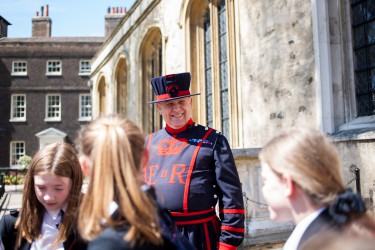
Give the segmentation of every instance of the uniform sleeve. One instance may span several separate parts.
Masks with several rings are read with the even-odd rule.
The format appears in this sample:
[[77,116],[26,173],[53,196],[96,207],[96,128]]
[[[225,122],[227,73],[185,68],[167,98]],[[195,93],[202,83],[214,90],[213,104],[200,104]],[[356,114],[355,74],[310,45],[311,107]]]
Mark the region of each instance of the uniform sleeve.
[[242,195],[242,189],[233,155],[228,142],[224,136],[220,134],[217,139],[214,149],[214,154],[216,178],[219,190],[219,204],[221,224],[221,233],[218,244],[218,250],[234,250],[240,245],[244,237],[244,217],[245,213]]
[[17,234],[17,230],[15,228],[15,224],[17,217],[15,217],[9,214],[5,214],[1,219],[0,224],[0,231],[1,239],[3,246],[5,250],[10,249],[14,249]]

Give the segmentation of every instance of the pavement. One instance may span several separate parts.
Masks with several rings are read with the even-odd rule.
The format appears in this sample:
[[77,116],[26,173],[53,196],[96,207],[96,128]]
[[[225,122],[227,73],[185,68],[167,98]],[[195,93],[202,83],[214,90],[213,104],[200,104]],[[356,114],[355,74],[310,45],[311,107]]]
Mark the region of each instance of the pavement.
[[0,200],[1,211],[0,212],[0,218],[8,211],[21,208],[22,200],[23,185],[6,185],[5,188],[5,193],[1,199]]

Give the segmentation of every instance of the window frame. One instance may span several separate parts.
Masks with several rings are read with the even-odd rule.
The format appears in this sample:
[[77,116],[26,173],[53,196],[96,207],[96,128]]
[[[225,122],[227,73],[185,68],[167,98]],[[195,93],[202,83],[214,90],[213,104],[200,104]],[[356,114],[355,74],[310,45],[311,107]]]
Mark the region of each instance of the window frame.
[[[11,101],[10,120],[8,121],[13,122],[24,122],[26,121],[27,103],[26,94],[12,94],[11,97]],[[14,112],[13,112],[15,108],[20,108],[19,106],[15,107],[14,104],[14,98],[18,97],[22,97],[21,96],[24,98],[24,102],[23,106],[24,110],[24,115],[21,117],[14,117]]]
[[[62,111],[62,104],[61,95],[59,94],[48,94],[46,95],[45,106],[45,119],[44,121],[48,122],[52,122],[61,121]],[[58,116],[50,117],[48,116],[49,112],[49,97],[53,97],[51,96],[58,96],[59,98],[59,102],[58,106],[59,110],[58,112],[59,114]]]
[[[11,75],[14,76],[26,76],[28,75],[27,66],[27,61],[23,60],[14,60],[16,61],[12,61],[12,71]],[[23,66],[19,66],[21,65],[16,66],[16,64],[22,64],[21,63],[26,65]],[[22,71],[16,71],[16,69],[18,70],[22,69]]]
[[[79,63],[79,75],[82,76],[89,76],[91,72],[91,61],[89,60],[80,60]],[[84,71],[83,66],[84,63],[88,63],[89,65],[89,67],[88,72],[86,68]]]
[[[92,117],[92,98],[91,94],[80,94],[79,97],[79,121],[91,121]],[[90,97],[90,106],[91,110],[90,111],[90,115],[88,116],[83,116],[83,108],[87,108],[82,106],[82,98],[84,98],[85,97]],[[86,107],[88,104],[85,104]]]
[[[47,60],[46,65],[46,75],[49,76],[61,76],[62,74],[62,61],[60,60]],[[53,63],[57,63],[60,65],[58,66],[54,66],[52,65],[50,68],[50,64],[53,64]],[[57,71],[58,70],[54,71],[50,71],[50,69],[51,69],[53,68],[60,69]]]
[[[197,92],[201,93],[202,97],[206,97],[206,93],[205,64],[204,31],[205,15],[209,10],[211,33],[211,53],[210,53],[212,69],[212,114],[213,122],[212,127],[219,131],[222,131],[222,119],[221,92],[219,52],[220,50],[218,41],[219,37],[219,20],[218,13],[220,1],[196,1],[191,4],[187,10],[185,21],[186,25],[186,35],[189,49],[186,55],[188,65],[192,74],[192,92]],[[225,0],[226,34],[227,79],[229,118],[229,133],[228,140],[233,148],[243,146],[243,139],[240,135],[240,127],[241,111],[240,96],[238,92],[237,69],[236,41],[238,40],[238,35],[235,17],[235,4],[233,0]],[[206,124],[208,111],[206,105],[208,101],[204,98],[198,98],[200,99],[193,103],[193,115],[201,124]]]
[[[368,53],[371,54],[370,50],[375,51],[375,40],[374,36],[370,41],[370,31],[374,31],[375,23],[374,16],[374,12],[369,14],[368,11],[366,17],[363,17],[363,13],[361,13],[363,20],[361,20],[356,23],[356,19],[354,19],[354,7],[363,6],[362,4],[366,1],[362,0],[354,3],[350,2],[351,15],[352,19],[351,20],[352,46],[353,54],[355,59],[353,63],[354,67],[353,69],[354,73],[355,94],[357,106],[356,112],[358,117],[375,116],[375,101],[374,97],[375,95],[374,91],[371,86],[374,80],[375,64],[372,60],[368,58]],[[372,113],[366,113],[363,109],[363,105],[364,107],[366,102],[364,96],[368,97],[367,103],[370,107],[368,108],[372,109]],[[357,33],[360,29],[363,33],[363,42],[358,38]],[[359,80],[364,78],[359,75],[366,75],[367,80],[363,81]],[[361,55],[361,51],[365,51],[364,58],[359,55]],[[372,30],[367,30],[372,26]],[[370,14],[373,16],[369,18]],[[363,90],[367,87],[367,90]],[[371,112],[370,110],[366,112]]]
[[[19,158],[25,155],[26,155],[26,146],[25,141],[21,141],[15,140],[17,141],[12,141],[10,142],[9,157],[10,155],[9,161],[9,165],[12,166],[18,166],[17,162]],[[16,161],[14,165],[13,163],[13,159],[15,159],[13,156],[14,156],[13,151],[13,145],[18,143],[22,143],[23,145],[23,153],[19,154],[18,157],[16,155]]]
[[150,105],[146,103],[153,100],[154,100],[155,96],[150,83],[150,79],[154,77],[160,76],[164,74],[165,62],[164,56],[165,46],[165,41],[163,38],[162,31],[158,27],[154,27],[149,29],[144,38],[141,44],[140,56],[142,63],[141,68],[142,66],[142,90],[139,97],[142,102],[141,112],[143,113],[142,120],[142,130],[146,133],[152,133],[159,130],[163,127],[163,120],[156,108],[156,105]]

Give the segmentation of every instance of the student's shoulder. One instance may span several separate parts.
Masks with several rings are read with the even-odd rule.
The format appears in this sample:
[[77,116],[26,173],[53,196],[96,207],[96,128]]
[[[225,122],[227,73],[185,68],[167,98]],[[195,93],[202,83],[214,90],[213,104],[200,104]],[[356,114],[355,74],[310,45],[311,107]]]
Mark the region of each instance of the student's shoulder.
[[17,230],[15,227],[15,224],[19,215],[19,210],[11,210],[10,212],[4,215],[3,216],[0,221],[0,234],[1,238],[5,237],[6,238],[12,237],[16,234]]
[[1,219],[1,221],[0,223],[2,228],[5,224],[5,226],[9,226],[14,225],[20,213],[20,210],[18,209],[14,209],[16,210],[10,210],[8,214],[7,212]]
[[123,238],[126,232],[126,230],[122,229],[115,229],[111,227],[104,229],[98,236],[88,243],[88,249],[90,250],[115,249],[132,249],[127,242],[124,241]]
[[164,247],[167,245],[156,246],[151,244],[147,244],[142,245],[136,244],[135,246],[131,246],[130,243],[124,240],[124,235],[128,232],[128,228],[129,227],[126,226],[117,228],[109,227],[103,230],[96,238],[89,242],[88,246],[88,250],[104,250],[102,249],[111,250],[115,250],[119,249],[126,250],[147,250],[151,249],[156,250],[167,250],[172,249]]

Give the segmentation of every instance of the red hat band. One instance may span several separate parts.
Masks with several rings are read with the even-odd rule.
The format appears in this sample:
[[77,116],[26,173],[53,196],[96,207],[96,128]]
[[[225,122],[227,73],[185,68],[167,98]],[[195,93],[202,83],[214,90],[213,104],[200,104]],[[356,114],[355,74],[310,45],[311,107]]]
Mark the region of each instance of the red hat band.
[[173,95],[173,96],[169,93],[168,94],[164,94],[156,96],[156,100],[160,101],[161,100],[166,100],[172,98],[172,97],[177,97],[190,95],[190,91],[188,90],[186,91],[178,91],[177,95]]

